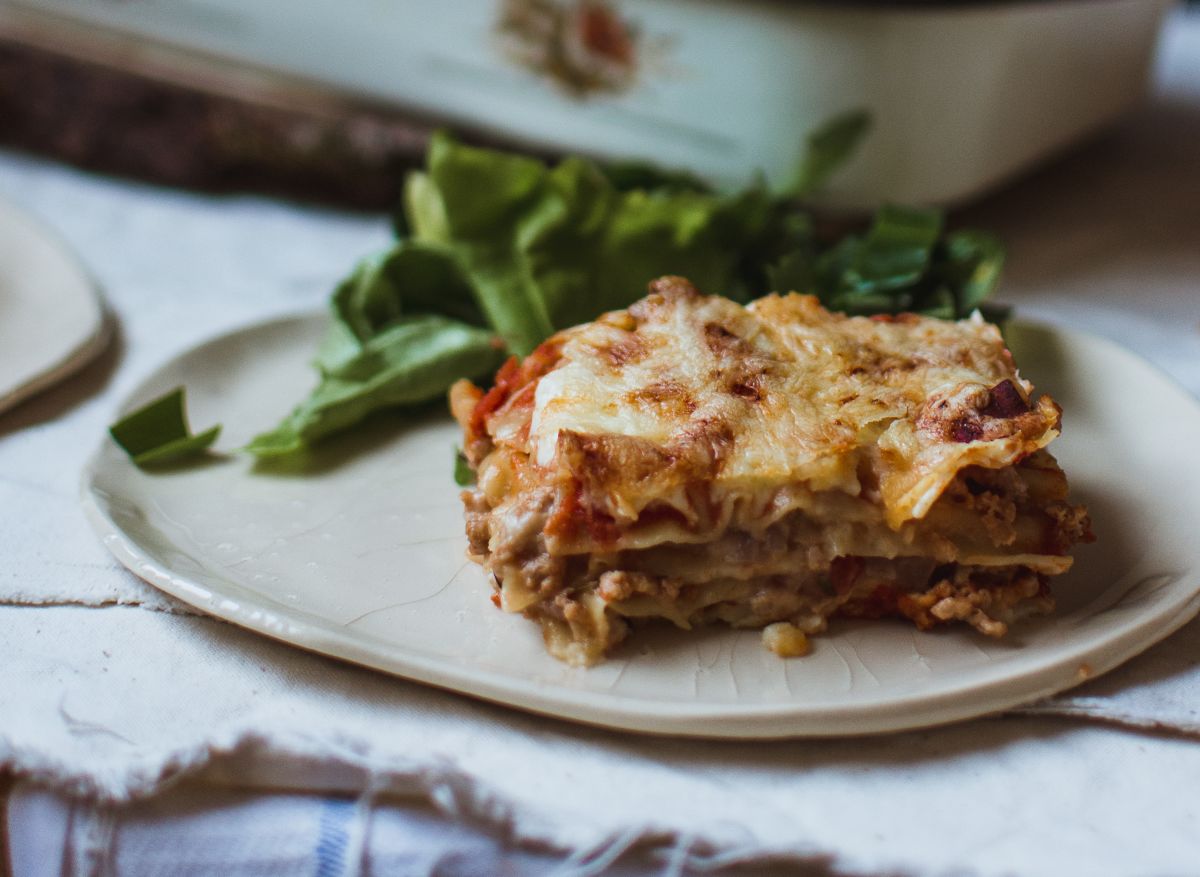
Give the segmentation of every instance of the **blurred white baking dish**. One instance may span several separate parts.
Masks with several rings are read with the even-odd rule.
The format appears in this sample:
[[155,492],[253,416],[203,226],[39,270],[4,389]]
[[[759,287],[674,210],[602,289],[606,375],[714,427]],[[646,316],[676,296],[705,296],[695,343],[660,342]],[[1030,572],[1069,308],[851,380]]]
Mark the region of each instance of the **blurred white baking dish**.
[[759,171],[778,186],[789,181],[806,132],[835,113],[859,106],[871,110],[876,126],[858,156],[827,190],[829,202],[858,206],[887,201],[954,203],[984,191],[1108,122],[1136,101],[1145,89],[1159,26],[1172,0],[1039,0],[908,4],[703,0],[370,0],[336,4],[311,0],[9,0],[0,23],[57,27],[116,45],[128,57],[167,50],[216,89],[238,65],[276,79],[276,93],[295,87],[372,99],[532,145],[685,167],[724,183],[743,184]]

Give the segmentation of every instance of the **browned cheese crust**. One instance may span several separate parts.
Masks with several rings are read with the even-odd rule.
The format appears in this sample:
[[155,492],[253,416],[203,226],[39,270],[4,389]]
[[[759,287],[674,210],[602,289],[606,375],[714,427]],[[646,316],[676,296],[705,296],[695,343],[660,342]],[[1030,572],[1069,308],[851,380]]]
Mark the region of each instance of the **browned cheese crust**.
[[768,296],[744,307],[724,298],[702,296],[682,278],[663,278],[634,306],[556,334],[522,362],[508,361],[487,393],[463,380],[451,390],[451,408],[465,431],[465,449],[478,485],[463,494],[471,556],[491,573],[497,605],[540,621],[550,653],[574,664],[600,661],[638,619],[661,618],[685,628],[708,622],[767,628],[766,643],[782,655],[806,651],[805,635],[821,631],[832,616],[909,618],[921,629],[960,620],[991,636],[1003,635],[1011,621],[1054,608],[1046,580],[1069,569],[1071,546],[1092,538],[1085,508],[1068,502],[1066,477],[1044,447],[1060,433],[1061,409],[1021,378],[997,329],[977,318],[952,323],[907,314],[886,318],[849,318],[827,312],[809,295]]

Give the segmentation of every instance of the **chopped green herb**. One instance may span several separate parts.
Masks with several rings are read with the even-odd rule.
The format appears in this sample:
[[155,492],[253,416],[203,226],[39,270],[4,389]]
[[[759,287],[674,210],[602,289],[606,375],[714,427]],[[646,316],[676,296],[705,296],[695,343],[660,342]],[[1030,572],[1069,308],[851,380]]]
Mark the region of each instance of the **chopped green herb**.
[[465,487],[476,484],[476,476],[475,472],[470,465],[465,455],[461,449],[455,447],[454,466],[454,479],[457,485]]
[[178,460],[203,453],[213,444],[220,432],[222,426],[216,425],[199,434],[192,435],[187,425],[184,387],[178,387],[126,416],[108,428],[112,437],[129,455],[135,464],[140,466]]

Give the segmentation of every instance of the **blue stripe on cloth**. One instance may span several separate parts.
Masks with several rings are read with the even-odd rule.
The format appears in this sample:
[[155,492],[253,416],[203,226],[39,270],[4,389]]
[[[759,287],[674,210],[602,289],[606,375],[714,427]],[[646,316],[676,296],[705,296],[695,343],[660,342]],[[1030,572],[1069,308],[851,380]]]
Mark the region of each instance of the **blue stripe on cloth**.
[[317,862],[316,877],[341,877],[344,873],[346,851],[349,839],[349,827],[354,808],[353,802],[345,800],[329,799],[323,802],[319,823],[319,834],[315,853]]

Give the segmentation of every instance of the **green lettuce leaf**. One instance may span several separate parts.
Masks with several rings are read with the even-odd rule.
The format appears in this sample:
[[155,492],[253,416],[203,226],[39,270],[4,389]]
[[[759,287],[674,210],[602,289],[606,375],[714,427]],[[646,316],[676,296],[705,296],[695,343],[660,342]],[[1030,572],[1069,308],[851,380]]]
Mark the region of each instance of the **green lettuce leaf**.
[[714,191],[710,185],[692,173],[685,171],[665,169],[651,163],[633,160],[604,163],[600,168],[614,188],[622,192],[640,190],[667,192],[689,191],[710,194]]
[[947,287],[958,291],[958,312],[967,312],[984,306],[985,302],[998,285],[1005,258],[1004,248],[997,239],[986,233],[973,230],[964,230],[954,232],[946,236],[937,265],[938,276]]
[[472,288],[454,261],[441,251],[406,239],[382,253],[363,259],[349,277],[336,288],[331,301],[335,319],[348,328],[359,341],[366,342],[400,318],[423,313],[439,313],[470,325],[485,326],[485,320],[475,300]]
[[[991,236],[975,231],[943,232],[944,218],[939,210],[881,206],[865,235],[847,235],[821,250],[810,241],[776,259],[768,271],[769,288],[816,294],[827,308],[852,315],[891,314],[908,311],[945,319],[963,318],[982,305],[998,283],[1004,257],[1003,247]],[[1003,318],[1008,312],[985,306],[985,316]]]
[[108,428],[111,436],[129,455],[135,464],[140,466],[177,461],[204,453],[215,441],[222,429],[219,424],[193,436],[187,424],[184,387],[178,387],[126,416]]
[[378,408],[413,405],[441,397],[452,382],[462,377],[477,377],[495,370],[504,358],[491,331],[437,315],[425,314],[401,318],[365,342],[356,356],[340,358],[335,369],[324,371],[317,387],[277,428],[255,437],[245,449],[259,456],[277,456],[296,453],[322,437],[356,424]]
[[854,155],[871,128],[871,117],[868,111],[857,109],[839,115],[827,121],[808,136],[805,150],[799,163],[795,177],[788,194],[798,198],[809,196],[817,191]]
[[430,146],[428,175],[409,188],[410,220],[418,241],[447,248],[469,278],[485,316],[514,354],[525,355],[556,330],[590,319],[607,310],[624,307],[643,296],[649,280],[664,274],[684,274],[702,288],[722,289],[729,285],[744,248],[766,220],[768,196],[760,190],[729,198],[674,184],[653,189],[620,189],[594,162],[571,157],[552,168],[534,159],[464,146],[441,133]]
[[854,291],[872,293],[906,288],[916,284],[928,270],[934,247],[941,235],[943,220],[941,212],[936,210],[924,210],[886,205],[877,212],[869,232],[858,247],[852,264],[843,279]]

